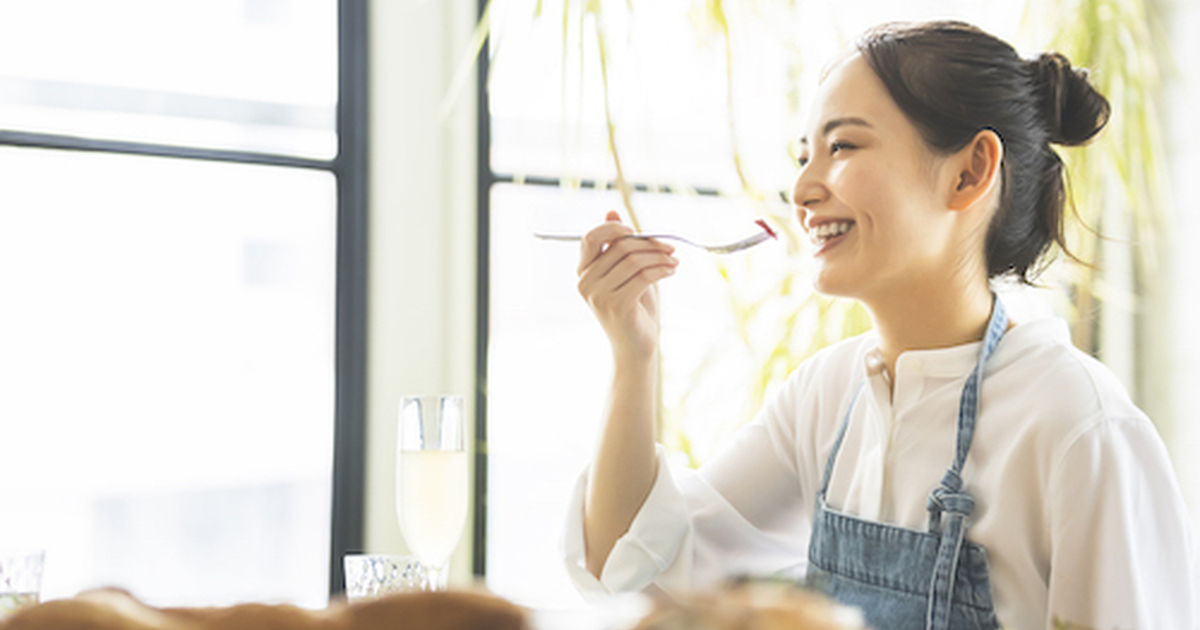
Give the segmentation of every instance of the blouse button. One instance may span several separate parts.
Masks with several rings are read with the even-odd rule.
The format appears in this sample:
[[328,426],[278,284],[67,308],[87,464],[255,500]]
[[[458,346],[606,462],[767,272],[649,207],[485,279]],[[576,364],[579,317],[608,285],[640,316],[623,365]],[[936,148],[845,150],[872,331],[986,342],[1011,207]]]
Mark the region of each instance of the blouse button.
[[865,360],[868,370],[872,372],[877,372],[881,370],[883,366],[882,358],[877,351],[872,351],[866,355]]

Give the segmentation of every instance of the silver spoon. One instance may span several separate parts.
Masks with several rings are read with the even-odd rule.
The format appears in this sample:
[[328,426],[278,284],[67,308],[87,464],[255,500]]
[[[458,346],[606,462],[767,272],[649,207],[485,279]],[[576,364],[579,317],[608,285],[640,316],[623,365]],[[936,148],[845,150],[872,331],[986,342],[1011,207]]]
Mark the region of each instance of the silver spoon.
[[[652,239],[666,239],[678,241],[717,254],[728,254],[750,248],[767,240],[777,238],[776,234],[762,219],[755,221],[763,230],[754,235],[728,244],[716,245],[701,244],[680,236],[672,234],[651,234],[645,233],[629,235],[625,238]],[[555,241],[580,241],[583,236],[575,235],[564,235],[539,233],[533,235],[539,239]]]

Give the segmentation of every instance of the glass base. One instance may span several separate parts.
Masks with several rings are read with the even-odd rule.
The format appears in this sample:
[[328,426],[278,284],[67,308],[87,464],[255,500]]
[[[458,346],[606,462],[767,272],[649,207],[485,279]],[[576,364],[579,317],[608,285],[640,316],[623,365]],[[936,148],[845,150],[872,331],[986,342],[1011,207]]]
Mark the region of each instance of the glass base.
[[403,592],[446,590],[449,567],[448,560],[437,566],[424,565],[412,556],[365,554],[361,555],[345,555],[344,560],[345,586],[347,599],[351,602]]

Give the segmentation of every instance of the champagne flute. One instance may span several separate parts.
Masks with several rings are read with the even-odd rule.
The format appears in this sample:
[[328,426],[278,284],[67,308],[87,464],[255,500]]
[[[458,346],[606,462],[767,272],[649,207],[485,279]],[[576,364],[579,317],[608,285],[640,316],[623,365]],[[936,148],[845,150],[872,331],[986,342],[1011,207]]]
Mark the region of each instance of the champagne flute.
[[430,395],[403,398],[400,402],[396,476],[396,505],[399,522],[408,547],[428,573],[424,588],[429,591],[446,589],[449,559],[464,529],[468,508],[468,459],[465,447],[463,413],[464,402],[461,396]]

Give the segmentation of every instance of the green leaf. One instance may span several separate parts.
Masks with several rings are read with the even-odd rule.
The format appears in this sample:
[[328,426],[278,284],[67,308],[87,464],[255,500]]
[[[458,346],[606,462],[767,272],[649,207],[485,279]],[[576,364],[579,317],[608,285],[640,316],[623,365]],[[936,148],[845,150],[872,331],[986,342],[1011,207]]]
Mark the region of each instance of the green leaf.
[[490,31],[490,12],[493,0],[489,0],[483,11],[481,16],[475,27],[467,50],[463,53],[446,94],[443,98],[439,110],[439,116],[442,121],[448,120],[461,93],[472,77],[471,72],[476,61],[479,57]]

